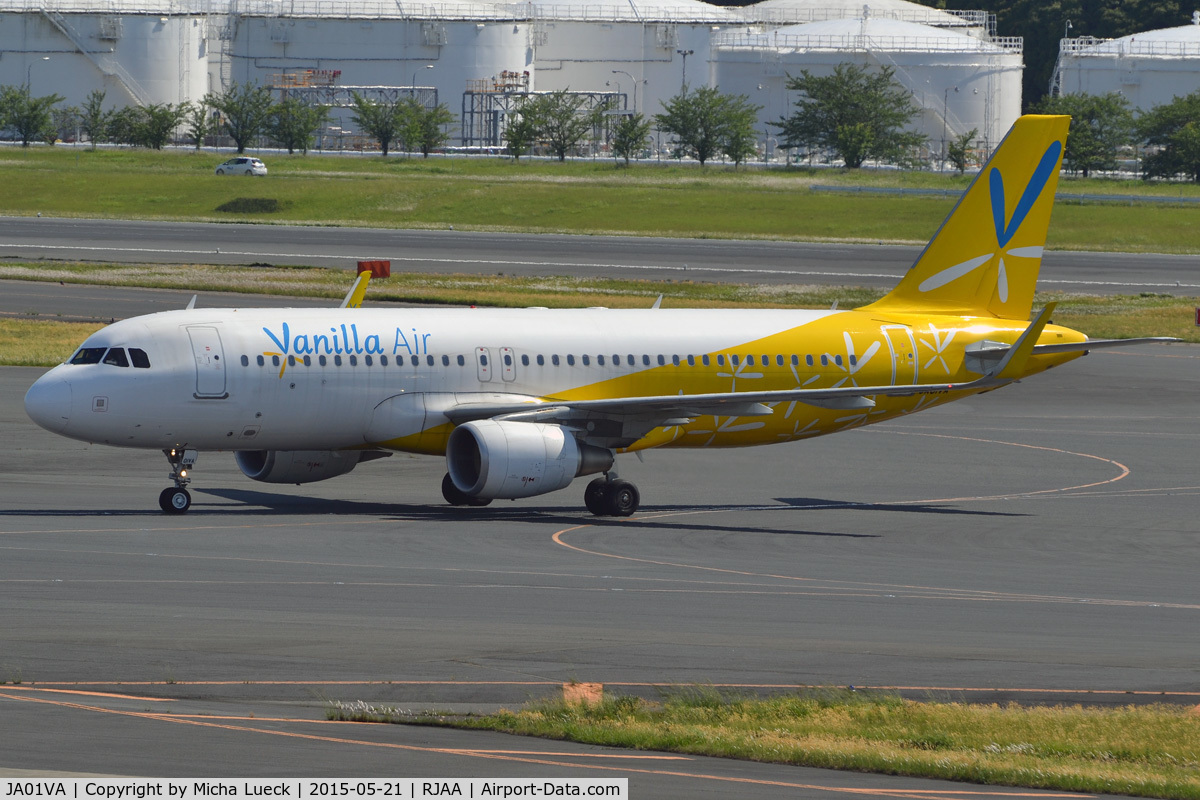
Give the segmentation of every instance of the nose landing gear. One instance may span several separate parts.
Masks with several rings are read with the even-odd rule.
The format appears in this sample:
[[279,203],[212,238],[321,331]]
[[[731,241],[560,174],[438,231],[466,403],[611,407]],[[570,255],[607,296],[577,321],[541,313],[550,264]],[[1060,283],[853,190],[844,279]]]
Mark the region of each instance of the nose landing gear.
[[167,476],[174,481],[174,486],[163,490],[159,497],[159,505],[163,512],[172,515],[184,514],[191,506],[191,496],[185,487],[191,482],[190,469],[194,464],[198,455],[196,450],[184,450],[172,448],[163,451],[171,465],[173,471]]

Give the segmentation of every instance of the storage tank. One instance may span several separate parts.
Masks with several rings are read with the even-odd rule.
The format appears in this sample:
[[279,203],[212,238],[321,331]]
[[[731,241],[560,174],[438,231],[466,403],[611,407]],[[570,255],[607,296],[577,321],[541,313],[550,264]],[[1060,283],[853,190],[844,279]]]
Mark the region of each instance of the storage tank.
[[[374,0],[329,1],[325,0],[232,0],[218,27],[222,46],[209,78],[215,91],[237,83],[254,82],[266,86],[278,83],[279,78],[309,72],[336,76],[339,86],[411,91],[420,99],[434,96],[457,115],[468,84],[509,72],[527,72],[533,60],[525,6],[474,2],[403,3]],[[347,118],[349,114],[335,112],[335,118]],[[423,86],[437,90],[421,92]]]
[[1051,88],[1054,94],[1088,94],[1101,95],[1114,92],[1122,94],[1133,108],[1144,111],[1172,101],[1175,96],[1184,96],[1200,89],[1200,12],[1193,12],[1192,24],[1140,33],[1112,40],[1100,40],[1088,37],[1061,39],[1059,58]]
[[691,86],[709,85],[709,63],[712,37],[727,26],[739,22],[735,12],[694,0],[634,0],[606,5],[564,3],[560,0],[533,0],[529,4],[535,46],[533,80],[538,91],[618,91],[627,97],[626,108],[651,116],[662,111],[662,102],[678,94],[685,80]]
[[106,91],[106,107],[186,102],[201,99],[207,88],[208,45],[206,15],[199,4],[171,2],[135,2],[116,4],[79,0],[33,5],[16,0],[0,0],[0,85],[28,85],[35,96],[56,93],[65,97],[64,105],[81,105],[92,90]]
[[739,9],[744,21],[774,26],[786,26],[838,19],[863,18],[865,5],[869,10],[868,16],[923,24],[937,27],[962,29],[978,36],[991,36],[995,34],[995,15],[981,10],[941,10],[906,0],[783,0],[764,0]]
[[765,126],[793,113],[793,98],[787,87],[789,76],[799,76],[803,69],[819,76],[831,75],[835,66],[847,62],[894,69],[894,79],[911,92],[921,110],[911,128],[928,137],[931,156],[944,157],[948,140],[978,128],[977,146],[989,153],[1019,116],[1021,107],[1022,39],[1014,37],[984,39],[955,30],[892,19],[861,15],[858,19],[840,18],[782,28],[763,33],[749,29],[727,32],[713,40],[713,79],[724,93],[745,94],[756,104],[764,106],[758,117],[769,151],[775,149],[769,138],[778,136],[778,129]]

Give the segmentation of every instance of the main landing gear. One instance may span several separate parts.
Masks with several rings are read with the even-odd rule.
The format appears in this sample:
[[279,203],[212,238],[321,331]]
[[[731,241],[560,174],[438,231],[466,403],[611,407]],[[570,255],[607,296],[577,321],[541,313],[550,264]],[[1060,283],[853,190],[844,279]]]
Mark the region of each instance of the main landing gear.
[[159,497],[159,505],[163,512],[172,515],[184,514],[191,506],[191,496],[185,487],[191,482],[190,469],[194,464],[198,455],[196,450],[183,450],[172,448],[163,451],[171,464],[172,470],[168,477],[174,481],[174,486],[163,490]]
[[596,478],[587,485],[584,495],[585,506],[595,516],[630,516],[637,511],[640,503],[640,493],[634,484],[617,478],[616,474],[611,472],[602,477]]
[[446,473],[443,479],[441,488],[444,499],[452,506],[463,506],[480,507],[485,506],[491,503],[491,498],[473,498],[458,489],[454,483],[449,473]]

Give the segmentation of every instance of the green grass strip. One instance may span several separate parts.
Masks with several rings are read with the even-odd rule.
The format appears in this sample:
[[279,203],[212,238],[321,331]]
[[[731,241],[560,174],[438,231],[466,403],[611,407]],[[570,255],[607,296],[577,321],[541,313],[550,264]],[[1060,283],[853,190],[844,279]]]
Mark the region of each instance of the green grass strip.
[[[0,199],[0,214],[366,226],[697,237],[856,241],[925,242],[954,204],[954,196],[837,195],[810,191],[813,183],[963,191],[971,178],[916,171],[815,169],[802,167],[743,169],[641,163],[625,169],[608,160],[556,162],[499,159],[293,156],[266,154],[271,174],[264,178],[213,175],[213,169],[227,154],[199,151],[151,151],[117,148],[0,148],[0,177],[7,189]],[[1047,242],[1050,248],[1106,251],[1200,253],[1200,204],[1151,206],[1058,203]],[[1196,197],[1200,187],[1189,184],[1063,179],[1060,185],[1065,193]]]
[[659,703],[628,696],[608,698],[594,705],[567,705],[560,701],[534,703],[522,709],[485,716],[413,717],[391,709],[349,704],[329,708],[329,717],[380,721],[405,722],[497,731],[608,746],[1009,786],[1167,798],[1200,798],[1200,718],[1194,710],[1166,705],[1119,707],[1033,707],[915,701],[869,692],[818,690],[764,699],[739,697],[700,688],[674,693]]

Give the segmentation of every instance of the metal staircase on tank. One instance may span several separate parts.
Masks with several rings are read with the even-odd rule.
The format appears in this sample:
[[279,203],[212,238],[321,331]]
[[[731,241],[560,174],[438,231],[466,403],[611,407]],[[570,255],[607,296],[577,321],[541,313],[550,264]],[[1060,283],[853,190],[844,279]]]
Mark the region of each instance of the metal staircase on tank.
[[116,79],[138,106],[145,106],[148,102],[148,96],[145,91],[120,63],[110,53],[97,53],[87,47],[80,36],[71,26],[65,17],[59,12],[41,8],[41,13],[51,24],[56,29],[68,39],[79,53],[86,57],[103,75]]

